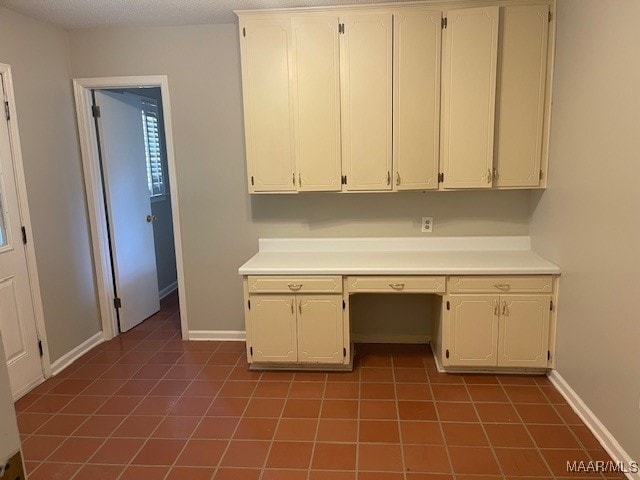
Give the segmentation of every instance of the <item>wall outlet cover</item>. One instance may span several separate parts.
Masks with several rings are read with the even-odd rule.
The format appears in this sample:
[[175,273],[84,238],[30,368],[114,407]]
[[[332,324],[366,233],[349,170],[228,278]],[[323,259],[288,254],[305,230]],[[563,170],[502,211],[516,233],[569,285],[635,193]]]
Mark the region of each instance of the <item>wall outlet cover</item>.
[[433,217],[422,217],[421,227],[421,231],[424,233],[432,233],[433,231]]

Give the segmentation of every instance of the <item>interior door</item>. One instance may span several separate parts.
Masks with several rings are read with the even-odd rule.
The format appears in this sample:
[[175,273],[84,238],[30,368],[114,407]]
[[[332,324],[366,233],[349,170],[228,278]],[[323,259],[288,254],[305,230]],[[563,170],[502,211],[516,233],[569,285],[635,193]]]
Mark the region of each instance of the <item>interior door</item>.
[[[30,287],[25,247],[22,240],[20,212],[13,159],[10,142],[9,124],[3,113],[0,122],[0,331],[7,362],[12,393],[14,397],[18,397],[44,379],[39,352],[34,310]],[[0,76],[1,98],[5,98],[3,85],[5,80]]]
[[105,190],[116,292],[121,301],[119,312],[119,325],[122,332],[127,331],[160,310],[150,197],[147,176],[140,97],[133,94],[95,91],[95,101],[100,110],[98,121]]

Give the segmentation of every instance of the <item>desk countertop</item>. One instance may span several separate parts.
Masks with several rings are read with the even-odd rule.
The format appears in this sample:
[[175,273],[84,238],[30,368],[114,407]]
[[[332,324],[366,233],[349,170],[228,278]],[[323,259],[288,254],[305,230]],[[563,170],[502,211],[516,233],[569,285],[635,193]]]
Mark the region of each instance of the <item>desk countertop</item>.
[[259,252],[238,269],[241,275],[493,275],[560,274],[560,268],[531,251],[529,237],[442,237],[428,238],[356,238],[334,239],[259,239]]

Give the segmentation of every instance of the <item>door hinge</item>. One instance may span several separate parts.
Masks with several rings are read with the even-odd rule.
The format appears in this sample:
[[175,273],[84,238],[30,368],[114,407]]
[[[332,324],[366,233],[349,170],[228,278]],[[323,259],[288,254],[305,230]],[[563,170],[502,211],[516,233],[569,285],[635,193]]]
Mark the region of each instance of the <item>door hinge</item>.
[[249,350],[251,357],[253,354],[253,349],[251,346]]
[[10,110],[9,103],[10,102],[6,101],[4,103],[6,119],[8,122],[10,119]]
[[44,352],[43,345],[41,340],[38,340],[38,346],[40,358],[44,356]]
[[96,105],[92,105],[92,116],[95,118],[99,118],[101,115],[100,107]]
[[345,32],[345,27],[344,23],[340,23],[339,25],[338,32],[340,34],[344,34]]
[[550,350],[548,350],[547,355],[547,360],[550,360],[551,358],[551,354]]
[[27,242],[27,235],[26,228],[25,226],[21,226],[22,241],[26,246]]
[[248,307],[248,309],[251,309],[251,304],[250,300],[247,301]]
[[115,297],[113,303],[114,301],[114,306],[117,310],[118,309],[122,308],[122,303],[120,298],[119,297]]
[[446,29],[447,27],[448,22],[447,17],[443,17],[441,21],[441,25],[442,29]]
[[446,349],[445,356],[447,359],[448,359],[450,355],[449,350],[450,349]]
[[342,302],[342,307],[344,311],[346,308],[346,303],[344,299]]
[[347,353],[346,348],[343,348],[343,357],[346,357]]
[[438,181],[439,183],[443,183],[444,181],[444,172],[443,174],[442,172],[438,174]]
[[552,20],[552,13],[550,10],[548,13],[548,21],[551,22]]
[[243,36],[244,37],[246,37],[246,29],[244,26],[242,30]]
[[446,306],[447,310],[450,310],[450,301],[446,301]]
[[550,303],[550,311],[553,311],[553,300],[551,300]]
[[254,183],[254,176],[251,176],[251,184],[253,187]]

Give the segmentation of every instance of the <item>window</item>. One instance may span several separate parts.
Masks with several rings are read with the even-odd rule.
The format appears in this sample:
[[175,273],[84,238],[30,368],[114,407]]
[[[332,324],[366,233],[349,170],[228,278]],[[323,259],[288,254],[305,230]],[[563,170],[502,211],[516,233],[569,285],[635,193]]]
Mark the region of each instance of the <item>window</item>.
[[158,115],[158,108],[156,102],[150,99],[142,99],[142,116],[144,139],[149,192],[151,198],[164,196],[166,192],[165,188],[162,155],[160,141]]

